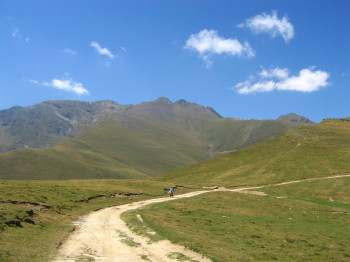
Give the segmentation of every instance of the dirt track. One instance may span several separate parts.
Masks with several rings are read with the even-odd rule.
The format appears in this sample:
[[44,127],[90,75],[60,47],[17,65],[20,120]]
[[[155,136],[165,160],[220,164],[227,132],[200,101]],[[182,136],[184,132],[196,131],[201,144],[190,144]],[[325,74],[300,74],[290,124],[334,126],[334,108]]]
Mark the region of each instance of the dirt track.
[[[120,217],[121,213],[148,205],[182,198],[186,198],[209,192],[210,191],[199,191],[177,196],[171,199],[167,197],[137,202],[115,207],[107,208],[94,212],[83,218],[77,223],[77,228],[71,236],[59,250],[59,255],[53,262],[73,262],[81,260],[86,262],[89,257],[91,261],[126,262],[132,262],[145,261],[141,257],[150,259],[148,261],[177,261],[168,257],[168,255],[173,252],[181,253],[194,260],[206,262],[210,260],[181,246],[173,244],[169,241],[160,241],[149,244],[148,240],[131,232]],[[139,246],[133,247],[124,243],[126,238],[135,243],[139,243]]]
[[[52,262],[60,262],[93,261],[116,262],[131,262],[148,261],[157,262],[176,261],[176,259],[172,259],[168,257],[170,253],[177,252],[182,254],[194,260],[206,262],[212,261],[199,254],[186,249],[182,246],[174,244],[166,240],[152,243],[148,243],[148,240],[131,232],[120,217],[123,212],[139,208],[151,204],[196,196],[204,193],[222,191],[229,191],[247,193],[249,189],[258,189],[274,185],[266,185],[257,187],[230,189],[222,189],[193,192],[176,196],[171,199],[167,197],[154,199],[132,203],[116,207],[107,208],[91,213],[76,223],[76,229],[60,249],[58,257]],[[349,175],[327,177],[292,181],[276,184],[275,185],[282,185],[314,180],[335,178],[342,177],[350,177]],[[138,246],[124,244],[126,239]],[[260,195],[255,190],[250,193]]]

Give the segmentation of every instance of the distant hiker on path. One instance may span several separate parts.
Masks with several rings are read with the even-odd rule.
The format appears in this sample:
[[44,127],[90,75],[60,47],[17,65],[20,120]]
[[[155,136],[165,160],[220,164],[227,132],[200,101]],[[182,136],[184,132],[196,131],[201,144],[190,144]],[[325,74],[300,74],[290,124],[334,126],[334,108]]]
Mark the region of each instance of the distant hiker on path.
[[174,187],[171,187],[169,190],[169,196],[171,199],[174,195]]

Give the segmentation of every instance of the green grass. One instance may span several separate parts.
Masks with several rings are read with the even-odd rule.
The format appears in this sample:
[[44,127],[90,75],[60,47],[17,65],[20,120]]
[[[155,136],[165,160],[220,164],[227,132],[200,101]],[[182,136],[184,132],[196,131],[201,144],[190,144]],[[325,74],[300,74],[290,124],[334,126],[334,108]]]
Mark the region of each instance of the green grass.
[[141,259],[147,261],[151,261],[148,257],[147,255],[141,255]]
[[[163,189],[167,187],[167,184],[148,181],[122,180],[63,180],[59,181],[0,181],[0,257],[2,262],[36,262],[49,261],[55,255],[56,249],[64,240],[75,226],[71,223],[79,218],[79,216],[85,215],[92,211],[105,207],[118,205],[166,195]],[[11,221],[17,221],[22,227],[7,225]],[[36,206],[33,204],[41,204]]]
[[128,236],[124,233],[120,231],[118,231],[116,232],[120,234],[119,235],[122,239],[121,238],[121,242],[131,247],[137,247],[141,245],[141,244],[134,241],[133,238],[132,238]]
[[[345,179],[329,180],[300,183],[301,190],[295,190],[299,185],[291,185],[271,187],[260,190],[266,192],[270,195],[266,197],[227,192],[210,193],[193,198],[157,204],[139,211],[143,218],[145,224],[162,237],[183,245],[207,256],[216,262],[223,261],[231,262],[236,261],[350,261],[350,251],[347,244],[350,240],[350,214],[349,209],[341,205],[337,206],[325,205],[325,200],[320,201],[324,196],[322,190],[317,191],[318,183],[324,187],[329,183],[338,185],[325,194],[343,204],[347,203],[350,179]],[[305,198],[305,191],[308,191],[308,201],[300,200]],[[128,223],[141,223],[135,220],[128,220]],[[281,196],[285,197],[287,194],[287,198],[275,198]]]
[[137,219],[137,215],[140,213],[139,210],[132,210],[134,211],[125,212],[121,214],[121,218],[125,221],[128,227],[135,233],[142,236],[147,237],[149,243],[155,242],[166,239],[167,238],[163,236],[158,234],[152,234],[153,230],[147,225],[150,223],[142,223]]
[[330,179],[314,180],[305,182],[286,185],[267,187],[259,190],[264,192],[271,196],[280,196],[288,198],[292,198],[297,200],[314,202],[315,203],[332,207],[337,207],[341,208],[350,209],[350,197],[349,193],[350,187],[350,178],[334,178]]
[[293,130],[242,149],[216,158],[210,159],[156,178],[157,181],[166,181],[177,184],[198,186],[211,185],[223,185],[229,187],[248,185],[261,185],[299,179],[314,177],[321,177],[339,174],[350,174],[350,149],[350,122],[338,120],[328,120],[318,125],[306,126]]
[[175,259],[177,261],[183,261],[194,262],[198,262],[197,260],[193,260],[185,255],[181,253],[177,252],[173,252],[169,254],[168,253],[168,258],[173,259]]

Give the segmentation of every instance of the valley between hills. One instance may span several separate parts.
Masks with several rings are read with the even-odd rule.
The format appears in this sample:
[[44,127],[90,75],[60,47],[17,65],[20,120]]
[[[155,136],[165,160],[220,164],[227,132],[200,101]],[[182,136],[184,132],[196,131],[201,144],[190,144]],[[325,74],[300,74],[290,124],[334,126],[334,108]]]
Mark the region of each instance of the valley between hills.
[[[80,245],[73,257],[66,257],[64,261],[122,261],[122,250],[139,250],[141,246],[168,240],[172,243],[185,248],[166,252],[160,257],[150,252],[139,252],[131,261],[350,261],[350,250],[347,244],[350,240],[350,194],[350,119],[327,119],[318,125],[303,117],[291,114],[276,120],[245,120],[222,117],[212,109],[181,100],[174,103],[164,97],[154,101],[134,105],[122,105],[109,101],[96,102],[50,101],[27,108],[14,108],[0,111],[0,140],[2,153],[0,157],[0,261],[52,261],[60,258],[72,238],[84,229],[84,222],[95,214],[109,211],[112,217],[118,214],[118,209],[127,206],[139,207],[139,203],[160,202],[121,214],[121,218],[131,231],[113,227],[105,232],[120,240],[118,248],[113,248],[114,259],[109,258],[102,249]],[[166,190],[175,185],[175,198],[170,201]],[[219,188],[208,194],[201,194],[205,188]],[[89,234],[96,241],[97,231]],[[108,228],[108,220],[100,221]],[[181,199],[187,194],[194,197]]]

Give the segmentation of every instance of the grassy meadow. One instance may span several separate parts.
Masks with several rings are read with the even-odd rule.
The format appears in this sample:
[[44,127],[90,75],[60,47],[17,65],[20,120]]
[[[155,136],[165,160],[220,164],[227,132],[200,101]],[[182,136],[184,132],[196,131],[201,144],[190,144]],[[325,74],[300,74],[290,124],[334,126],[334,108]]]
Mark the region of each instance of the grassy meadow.
[[97,209],[167,195],[163,189],[169,187],[167,184],[148,181],[122,180],[73,180],[51,181],[5,181],[1,180],[0,186],[0,262],[38,262],[47,261],[54,256],[58,246],[74,228],[73,221],[86,214]]
[[[155,241],[166,238],[203,254],[216,262],[257,261],[350,261],[350,249],[348,245],[350,241],[350,201],[348,193],[350,188],[350,178],[336,178],[281,186],[267,187],[259,190],[265,192],[268,196],[260,196],[231,192],[216,192],[198,196],[193,198],[152,205],[150,207],[126,213],[122,216],[136,232],[147,235],[144,229],[156,231],[157,235],[150,237]],[[141,215],[144,221],[143,225],[136,217],[137,213]]]

